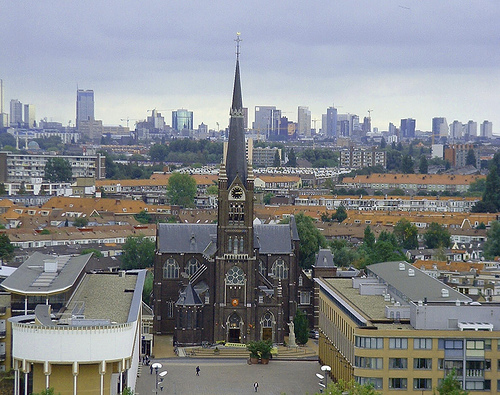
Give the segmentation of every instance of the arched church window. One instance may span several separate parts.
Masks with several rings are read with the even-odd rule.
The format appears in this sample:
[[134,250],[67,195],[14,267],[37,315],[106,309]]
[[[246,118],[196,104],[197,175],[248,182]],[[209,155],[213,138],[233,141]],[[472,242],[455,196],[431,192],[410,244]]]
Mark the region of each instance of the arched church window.
[[262,260],[259,260],[259,273],[263,275],[264,276],[266,276],[267,272],[267,268],[265,264]]
[[261,322],[263,328],[271,328],[273,325],[274,318],[273,314],[269,311],[267,311],[263,316]]
[[282,280],[283,279],[287,279],[288,277],[288,267],[284,261],[283,259],[279,258],[273,264],[271,270],[273,278],[274,277]]
[[240,253],[244,253],[244,241],[243,237],[240,237],[239,245],[240,243],[239,249]]
[[245,279],[245,275],[242,269],[236,266],[233,266],[226,274],[226,284],[229,285],[244,285]]
[[178,264],[175,259],[171,258],[169,258],[165,263],[163,267],[163,278],[166,279],[170,279],[179,278],[179,274],[180,268]]
[[303,278],[301,274],[299,277],[298,284],[299,286],[303,286]]
[[194,258],[193,258],[189,260],[185,268],[185,272],[190,276],[194,275],[200,266],[200,263]]
[[228,250],[230,254],[232,251],[232,245],[233,245],[232,241],[232,237],[229,237],[228,244]]

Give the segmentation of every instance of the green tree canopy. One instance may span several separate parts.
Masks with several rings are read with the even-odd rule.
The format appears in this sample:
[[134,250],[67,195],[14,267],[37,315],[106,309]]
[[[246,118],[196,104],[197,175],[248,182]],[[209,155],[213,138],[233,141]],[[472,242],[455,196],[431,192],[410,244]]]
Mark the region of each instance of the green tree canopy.
[[152,215],[147,212],[148,211],[142,210],[139,213],[134,215],[134,217],[139,223],[143,224],[147,224],[154,223],[155,221]]
[[146,275],[146,276],[143,288],[143,301],[148,305],[150,305],[152,292],[153,290],[153,284],[154,276],[152,272],[153,271],[148,271]]
[[[361,385],[353,380],[349,382],[347,382],[341,379],[336,382],[328,382],[326,388],[323,393],[330,395],[377,395],[381,393],[374,390],[373,384],[365,384]],[[317,392],[315,395],[319,395]]]
[[88,248],[80,251],[80,255],[85,255],[91,253],[93,253],[93,257],[103,257],[103,253],[98,250],[94,248]]
[[414,249],[418,248],[418,240],[417,238],[418,234],[418,230],[416,226],[406,219],[401,219],[403,220],[398,221],[394,228],[393,233],[396,238],[397,242],[405,249]]
[[293,148],[291,148],[288,154],[288,159],[287,166],[290,167],[296,167],[297,165],[296,155]]
[[436,388],[438,395],[466,395],[469,393],[462,389],[462,383],[458,380],[457,375],[454,368],[451,373],[445,376],[445,377],[439,384]]
[[430,249],[437,248],[448,248],[451,243],[451,236],[449,231],[445,228],[436,222],[432,222],[424,235],[424,239],[426,247]]
[[401,166],[401,171],[405,174],[413,174],[414,172],[414,163],[410,155],[404,155],[402,159]]
[[500,153],[496,153],[493,158],[490,162],[489,168],[489,172],[486,178],[485,186],[485,190],[482,197],[482,200],[477,203],[472,209],[473,212],[496,212],[500,211]]
[[89,221],[88,220],[86,217],[76,217],[73,221],[73,226],[80,228],[83,227],[87,226]]
[[333,215],[332,213],[332,220],[335,220],[339,222],[340,223],[347,219],[348,215],[346,210],[344,206],[342,205],[341,204]]
[[500,256],[500,221],[493,221],[490,228],[487,232],[487,239],[483,246],[485,258],[489,259],[493,259],[497,256]]
[[424,155],[423,154],[420,158],[419,167],[419,173],[422,174],[428,174],[428,161],[426,156]]
[[476,167],[476,157],[473,149],[469,149],[467,154],[466,161],[466,165],[470,165]]
[[[37,393],[33,393],[32,395],[56,395],[54,388],[48,388],[50,389],[45,389],[40,392],[39,394]],[[58,394],[60,395],[60,393]]]
[[1,234],[0,235],[0,259],[1,259],[5,261],[9,261],[13,256],[15,247],[12,245],[10,240],[7,234],[3,233]]
[[135,269],[144,269],[153,266],[155,247],[155,243],[149,239],[142,235],[140,236],[129,236],[123,246],[122,263],[122,268],[126,270]]
[[278,150],[275,150],[275,153],[273,163],[273,167],[280,167],[281,165],[281,160],[280,155]]
[[72,169],[71,165],[68,160],[58,157],[50,158],[46,161],[44,172],[44,177],[47,181],[52,182],[70,182],[72,179]]
[[184,207],[194,207],[194,199],[196,195],[197,189],[196,183],[195,179],[191,176],[187,174],[174,173],[168,178],[167,191],[167,196],[170,202],[170,204],[177,205]]
[[309,333],[309,327],[307,318],[305,313],[300,310],[297,310],[295,316],[293,320],[294,324],[294,331],[296,338],[297,343],[301,345],[308,343]]

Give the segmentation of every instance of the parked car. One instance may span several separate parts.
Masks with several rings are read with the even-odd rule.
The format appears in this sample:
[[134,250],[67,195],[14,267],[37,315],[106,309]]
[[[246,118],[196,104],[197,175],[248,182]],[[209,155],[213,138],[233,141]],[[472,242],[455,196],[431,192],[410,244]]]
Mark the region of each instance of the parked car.
[[319,339],[319,331],[317,330],[310,330],[309,335],[309,337],[315,339]]

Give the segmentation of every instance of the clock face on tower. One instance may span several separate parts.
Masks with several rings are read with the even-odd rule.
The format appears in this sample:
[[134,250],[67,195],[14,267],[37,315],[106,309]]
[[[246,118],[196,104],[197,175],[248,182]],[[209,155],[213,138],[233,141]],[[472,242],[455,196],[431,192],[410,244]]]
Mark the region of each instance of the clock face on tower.
[[245,198],[243,189],[241,187],[235,186],[230,192],[230,197],[234,200],[242,200]]

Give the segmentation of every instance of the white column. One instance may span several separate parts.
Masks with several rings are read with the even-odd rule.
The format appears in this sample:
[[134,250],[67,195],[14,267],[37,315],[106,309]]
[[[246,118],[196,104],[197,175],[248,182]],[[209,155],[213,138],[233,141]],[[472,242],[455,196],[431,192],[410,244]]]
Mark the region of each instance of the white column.
[[24,387],[24,395],[28,395],[28,372],[25,372],[24,374],[25,378]]
[[72,372],[74,377],[73,382],[73,394],[76,395],[77,395],[77,385],[78,367],[78,362],[74,361],[76,362],[73,362]]
[[14,376],[15,374],[14,381],[14,395],[19,395],[19,372],[17,368],[17,364],[15,365]]
[[24,315],[27,315],[28,307],[28,298],[26,294],[25,299],[25,310]]
[[102,361],[100,364],[99,368],[100,380],[100,395],[104,395],[104,376],[106,372],[106,361]]
[[51,372],[51,367],[49,362],[47,361],[45,361],[43,366],[43,370],[46,377],[46,386],[45,384],[46,389],[48,389],[50,388],[50,384],[49,379]]

